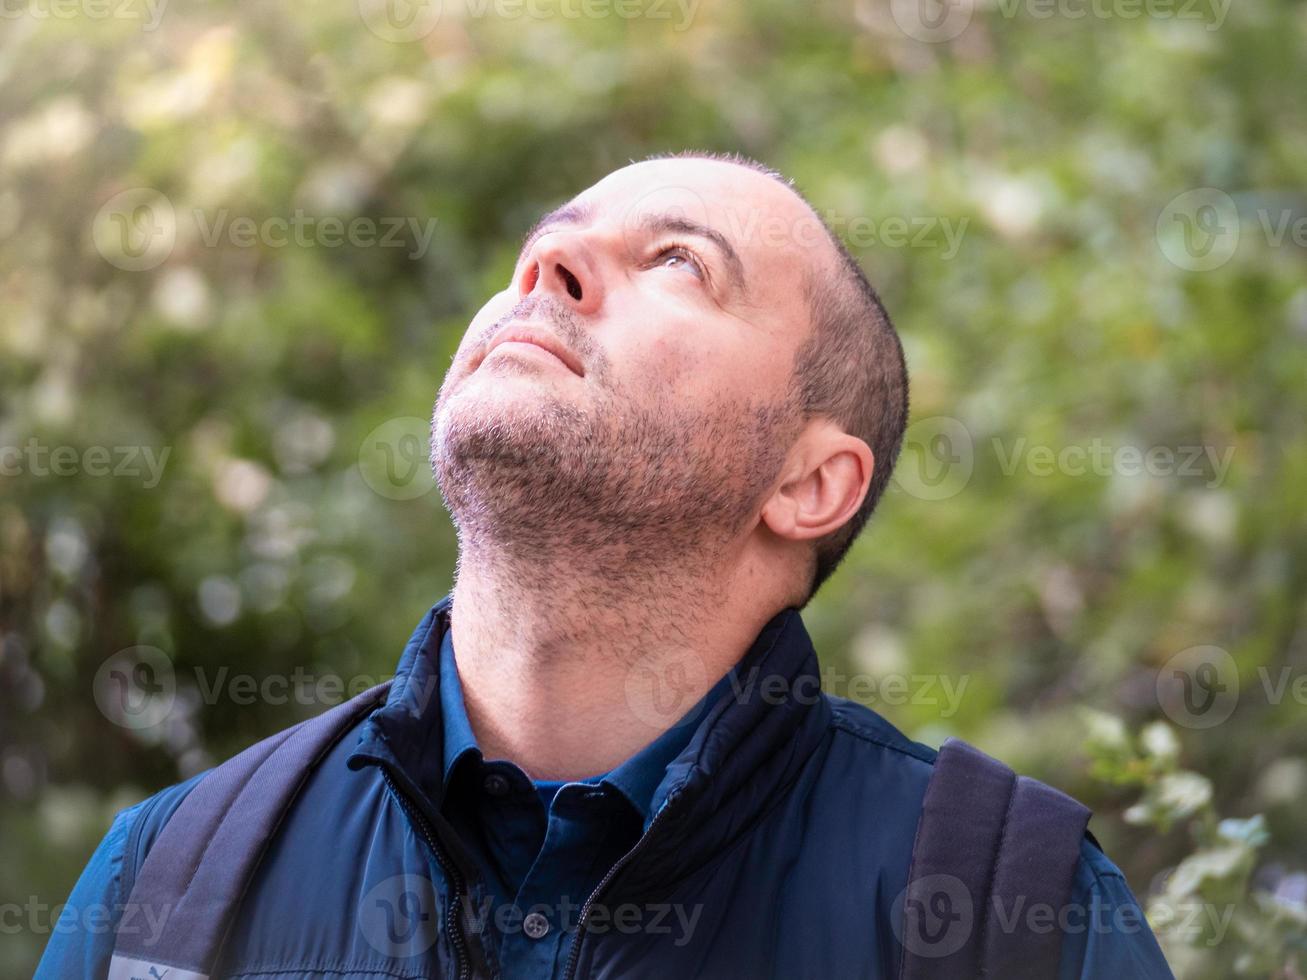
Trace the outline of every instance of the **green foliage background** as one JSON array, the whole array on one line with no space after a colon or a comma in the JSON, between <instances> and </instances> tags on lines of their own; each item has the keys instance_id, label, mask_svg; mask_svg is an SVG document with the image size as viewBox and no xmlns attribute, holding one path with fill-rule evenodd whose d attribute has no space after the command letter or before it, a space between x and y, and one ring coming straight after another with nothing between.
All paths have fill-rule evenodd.
<instances>
[{"instance_id":1,"label":"green foliage background","mask_svg":"<svg viewBox=\"0 0 1307 980\"><path fill-rule=\"evenodd\" d=\"M194 673L388 675L413 623L451 584L455 539L435 490L407 500L373 490L366 473L370 433L394 419L423 418L470 314L508 277L521 235L534 217L630 159L683 147L746 152L784 171L845 231L864 221L882 233L856 251L903 333L913 379L913 429L895 486L847 563L804 614L827 666L848 675L935 675L966 686L957 708L880 688L863 696L911 735L933 743L954 732L1091 803L1097 832L1140 896L1165 896L1186 867L1185 894L1238 905L1253 935L1164 936L1182 976L1301 975L1307 914L1307 705L1268 695L1261 677L1307 676L1307 252L1293 234L1307 213L1307 7L1270 0L1193 4L995 2L977 6L956 38L923 42L899 26L912 1L601 4L450 2L421 38L387 41L372 3L171 2L153 27L144 1L70 9L38 0L6 7L0 52L0 446L145 447L169 454L162 479L40 473L28 463L0 482L0 905L59 904L115 811L318 708L202 699ZM314 218L436 220L430 249L206 242L191 217L289 217L299 210ZM177 668L179 704L167 723L142 733L110 723L93 698L93 677L110 655L139 643L161 648ZM1159 673L1178 652L1207 644L1230 653L1242 691L1231 719L1206 730L1170 724L1157 699ZM153 268L133 272L106 258L96 214L134 187L164 194L178 216L176 246ZM1229 261L1196 271L1177 265L1163 209L1197 187L1226 191L1243 221ZM1228 473L1043 470L1023 450L1095 445L1230 451ZM27 913L5 920L0 975L30 972L51 918ZM941 492L914 478L937 464L940 425L963 460ZM887 218L935 231L898 242ZM955 255L943 244L942 222L966 229Z\"/></svg>"}]
</instances>

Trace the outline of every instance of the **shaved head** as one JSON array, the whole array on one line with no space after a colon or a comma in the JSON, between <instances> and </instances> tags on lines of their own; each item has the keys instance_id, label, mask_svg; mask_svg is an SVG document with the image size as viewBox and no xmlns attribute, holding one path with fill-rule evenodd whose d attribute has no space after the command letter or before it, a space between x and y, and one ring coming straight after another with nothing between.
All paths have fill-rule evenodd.
<instances>
[{"instance_id":1,"label":"shaved head","mask_svg":"<svg viewBox=\"0 0 1307 980\"><path fill-rule=\"evenodd\" d=\"M566 569L581 557L599 573L588 588L625 592L676 579L676 569L697 561L707 582L725 581L761 560L789 601L802 606L839 563L883 490L902 437L907 395L901 348L882 306L856 263L795 188L773 171L745 158L682 154L632 163L542 216L524 239L511 284L489 301L471 324L438 397L433 419L432 466L465 546L524 575L543 568Z\"/></svg>"}]
</instances>

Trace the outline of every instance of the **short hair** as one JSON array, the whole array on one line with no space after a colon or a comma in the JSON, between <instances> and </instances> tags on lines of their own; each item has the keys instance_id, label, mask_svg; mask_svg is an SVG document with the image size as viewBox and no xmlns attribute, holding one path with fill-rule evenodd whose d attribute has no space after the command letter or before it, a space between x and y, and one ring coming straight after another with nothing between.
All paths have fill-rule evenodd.
<instances>
[{"instance_id":1,"label":"short hair","mask_svg":"<svg viewBox=\"0 0 1307 980\"><path fill-rule=\"evenodd\" d=\"M742 166L782 183L808 206L825 231L837 257L834 270L823 266L806 270L805 297L810 313L810 333L795 354L793 378L804 420L825 416L868 445L874 455L874 470L868 489L856 513L841 527L815 542L811 575L802 605L806 604L841 563L872 514L887 486L902 445L909 409L909 383L904 353L899 337L882 302L856 259L791 180L756 160L738 154L684 151L653 156L646 159L706 159Z\"/></svg>"},{"instance_id":2,"label":"short hair","mask_svg":"<svg viewBox=\"0 0 1307 980\"><path fill-rule=\"evenodd\" d=\"M829 417L848 433L866 442L874 457L873 473L866 495L854 515L839 529L816 541L814 569L805 604L834 572L869 519L889 483L902 444L909 411L909 381L901 341L879 297L856 260L834 234L827 230L838 254L838 268L833 271L834 281L824 281L821 273L810 269L806 291L812 322L811 332L795 356L795 379L800 387L804 418Z\"/></svg>"}]
</instances>

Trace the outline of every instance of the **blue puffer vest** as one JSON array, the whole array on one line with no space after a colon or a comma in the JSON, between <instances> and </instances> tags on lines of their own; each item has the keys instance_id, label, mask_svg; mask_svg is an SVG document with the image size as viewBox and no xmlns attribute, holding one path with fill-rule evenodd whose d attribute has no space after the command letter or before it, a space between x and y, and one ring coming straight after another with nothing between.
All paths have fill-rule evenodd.
<instances>
[{"instance_id":1,"label":"blue puffer vest","mask_svg":"<svg viewBox=\"0 0 1307 980\"><path fill-rule=\"evenodd\" d=\"M903 902L916 829L936 752L908 739L868 708L821 693L816 655L797 609L785 609L766 625L738 668L739 687L708 709L656 793L651 826L570 920L585 923L564 945L551 977L622 980L894 978L898 975ZM495 933L478 873L441 813L443 787L438 650L449 621L450 596L429 611L406 647L384 704L366 714L317 765L267 847L224 944L213 976L267 980L497 977ZM1085 842L1073 885L1073 903L1104 911L1063 942L1061 977L1149 978L1171 976L1118 870L1095 848ZM112 880L78 883L82 901L93 895L111 905L125 905L142 863L166 822L203 776L166 790L120 816ZM49 948L38 977L86 976L108 961L103 939L66 937Z\"/></svg>"}]
</instances>

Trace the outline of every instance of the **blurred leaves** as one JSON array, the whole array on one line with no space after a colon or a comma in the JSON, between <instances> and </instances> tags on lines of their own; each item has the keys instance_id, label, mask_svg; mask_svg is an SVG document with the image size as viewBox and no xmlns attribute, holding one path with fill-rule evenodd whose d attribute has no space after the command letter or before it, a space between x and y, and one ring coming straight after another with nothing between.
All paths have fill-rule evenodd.
<instances>
[{"instance_id":1,"label":"blurred leaves","mask_svg":"<svg viewBox=\"0 0 1307 980\"><path fill-rule=\"evenodd\" d=\"M1153 827L1159 834L1169 834L1177 823L1188 827L1192 838L1191 851L1164 875L1162 885L1147 901L1146 913L1177 976L1215 978L1234 976L1299 977L1307 961L1307 871L1268 865L1260 883L1252 880L1261 852L1272 841L1263 815L1217 820L1211 781L1200 774L1178 768L1177 740L1167 724L1153 721L1133 740L1116 718L1096 711L1088 714L1091 731L1087 743L1096 776L1110 782L1142 788L1142 798L1125 812L1127 822Z\"/></svg>"},{"instance_id":2,"label":"blurred leaves","mask_svg":"<svg viewBox=\"0 0 1307 980\"><path fill-rule=\"evenodd\" d=\"M385 4L126 3L105 17L88 0L63 17L36 1L7 10L0 42L0 597L0 902L61 902L112 811L318 709L316 704L204 696L217 674L385 677L412 625L452 581L454 536L411 441L472 312L507 278L521 235L536 216L628 160L680 147L745 151L785 171L847 235L871 229L855 249L902 331L913 376L913 424L897 480L849 561L804 615L827 664L849 674L943 677L960 697L867 698L897 724L926 741L957 733L1094 805L1096 830L1141 895L1160 880L1198 890L1280 875L1254 892L1247 927L1279 957L1298 913L1307 836L1307 705L1263 678L1307 676L1307 278L1294 224L1307 214L1307 9L1283 0L1239 0L1222 17L1128 16L1125 2L1079 18L1031 4L949 5L969 20L957 36L926 43L894 19L912 4L849 2L664 5L671 17L504 15L501 5L448 2L416 31L375 19ZM94 680L119 650L158 649L175 678L174 709L156 731L114 724L97 705ZM1186 692L1166 687L1173 657L1199 645L1229 652L1233 714L1213 728L1159 725ZM0 973L22 975L45 941L29 930L0 949ZM1214 817L1262 818L1267 838L1220 835ZM1228 962L1194 947L1181 976L1221 976ZM1277 969L1250 939L1237 968L1253 975ZM1180 214L1167 207L1203 187L1224 193ZM1196 850L1181 828L1212 825ZM895 242L891 220L926 233Z\"/></svg>"}]
</instances>

